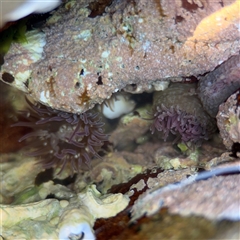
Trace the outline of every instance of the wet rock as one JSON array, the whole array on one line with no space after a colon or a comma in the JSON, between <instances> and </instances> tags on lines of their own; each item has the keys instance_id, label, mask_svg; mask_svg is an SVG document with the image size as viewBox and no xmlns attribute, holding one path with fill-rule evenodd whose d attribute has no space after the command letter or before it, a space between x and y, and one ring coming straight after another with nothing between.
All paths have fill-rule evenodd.
<instances>
[{"instance_id":1,"label":"wet rock","mask_svg":"<svg viewBox=\"0 0 240 240\"><path fill-rule=\"evenodd\" d=\"M219 107L219 111L216 118L217 118L217 122L221 137L222 137L224 145L225 145L228 150L230 150L231 149L233 144L236 143L240 143L240 107L238 98L239 94L240 93L236 92L229 97L226 102L222 103Z\"/></svg>"},{"instance_id":2,"label":"wet rock","mask_svg":"<svg viewBox=\"0 0 240 240\"><path fill-rule=\"evenodd\" d=\"M234 164L211 169L211 171L194 175L178 183L168 185L155 191L149 191L140 197L134 205L132 211L132 220L134 221L144 214L149 216L158 211L162 207L167 207L169 212L185 216L200 215L212 220L218 220L227 219L237 221L240 219L239 206L239 200L238 187L240 179L240 171L239 162L235 162ZM227 176L216 176L222 174Z\"/></svg>"},{"instance_id":3,"label":"wet rock","mask_svg":"<svg viewBox=\"0 0 240 240\"><path fill-rule=\"evenodd\" d=\"M233 55L239 52L239 22L238 1L198 1L198 3L190 3L186 1L149 1L145 0L137 1L113 1L111 5L106 8L104 13L90 18L92 11L89 6L92 1L81 0L68 2L51 17L41 31L34 30L26 33L27 42L23 44L13 44L5 57L5 62L2 66L0 76L3 81L22 90L31 94L34 99L52 107L52 108L70 112L83 112L108 98L115 92L129 86L136 85L135 92L141 92L150 90L155 81L166 80L181 81L183 76L196 76L210 71Z\"/></svg>"}]
</instances>

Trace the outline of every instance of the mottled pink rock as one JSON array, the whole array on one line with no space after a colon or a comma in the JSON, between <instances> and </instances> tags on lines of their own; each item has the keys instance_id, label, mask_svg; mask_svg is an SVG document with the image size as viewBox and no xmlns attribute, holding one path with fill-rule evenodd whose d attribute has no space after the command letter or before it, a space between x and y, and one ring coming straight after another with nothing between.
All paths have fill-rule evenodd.
<instances>
[{"instance_id":1,"label":"mottled pink rock","mask_svg":"<svg viewBox=\"0 0 240 240\"><path fill-rule=\"evenodd\" d=\"M2 80L25 91L30 93L34 99L52 107L56 109L73 112L83 112L102 102L120 89L127 89L132 83L137 85L135 92L148 91L156 80L170 79L174 81L181 81L182 77L195 76L211 71L217 66L240 50L239 39L239 1L230 0L216 1L201 0L192 2L184 0L163 0L115 1L105 9L104 13L93 18L89 6L90 0L71 1L54 13L40 33L32 32L27 34L28 44L14 44L5 57L5 62L1 69L1 75ZM30 38L35 38L40 47L36 49L36 44L31 46ZM11 83L5 78L7 72L13 77Z\"/></svg>"},{"instance_id":2,"label":"mottled pink rock","mask_svg":"<svg viewBox=\"0 0 240 240\"><path fill-rule=\"evenodd\" d=\"M239 173L240 169L239 161L210 169L212 171L204 172L191 176L187 179L185 179L180 182L174 184L170 184L162 188L155 190L149 190L142 194L134 204L132 211L132 222L144 215L149 216L157 212L162 206L167 207L169 212L175 214L179 214L184 216L197 215L203 216L209 219L216 220L220 220L227 219L235 221L239 221L240 217L239 206L240 196L238 193L240 177Z\"/></svg>"}]
</instances>

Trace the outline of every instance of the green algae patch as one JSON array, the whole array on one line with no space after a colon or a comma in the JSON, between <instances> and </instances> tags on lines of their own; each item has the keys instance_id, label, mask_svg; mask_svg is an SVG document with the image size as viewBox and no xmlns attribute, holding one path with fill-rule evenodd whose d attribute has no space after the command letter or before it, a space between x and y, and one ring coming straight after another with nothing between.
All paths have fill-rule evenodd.
<instances>
[{"instance_id":1,"label":"green algae patch","mask_svg":"<svg viewBox=\"0 0 240 240\"><path fill-rule=\"evenodd\" d=\"M25 35L27 28L26 24L26 20L21 20L23 21L20 21L16 24L3 31L0 35L0 54L6 54L8 51L10 47L13 42L22 43L26 43L27 41L27 39Z\"/></svg>"}]
</instances>

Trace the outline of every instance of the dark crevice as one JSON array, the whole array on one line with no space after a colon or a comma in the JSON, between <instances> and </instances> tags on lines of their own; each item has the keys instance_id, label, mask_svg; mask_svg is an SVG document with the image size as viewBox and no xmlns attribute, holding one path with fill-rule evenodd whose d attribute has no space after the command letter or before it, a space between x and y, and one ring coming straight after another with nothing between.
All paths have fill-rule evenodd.
<instances>
[{"instance_id":1,"label":"dark crevice","mask_svg":"<svg viewBox=\"0 0 240 240\"><path fill-rule=\"evenodd\" d=\"M80 74L80 76L84 75L84 69L81 69Z\"/></svg>"},{"instance_id":2,"label":"dark crevice","mask_svg":"<svg viewBox=\"0 0 240 240\"><path fill-rule=\"evenodd\" d=\"M111 5L112 4L112 0L96 0L98 1L94 1L90 3L89 4L88 9L92 10L91 11L91 13L87 16L90 18L95 18L95 17L103 15L105 13L105 9L106 7Z\"/></svg>"},{"instance_id":3,"label":"dark crevice","mask_svg":"<svg viewBox=\"0 0 240 240\"><path fill-rule=\"evenodd\" d=\"M98 78L97 84L99 85L103 85L102 78L100 75Z\"/></svg>"},{"instance_id":4,"label":"dark crevice","mask_svg":"<svg viewBox=\"0 0 240 240\"><path fill-rule=\"evenodd\" d=\"M175 24L179 23L185 20L184 19L182 16L176 16L175 20Z\"/></svg>"},{"instance_id":5,"label":"dark crevice","mask_svg":"<svg viewBox=\"0 0 240 240\"><path fill-rule=\"evenodd\" d=\"M15 79L10 73L4 72L2 75L2 80L5 82L9 83L13 83Z\"/></svg>"},{"instance_id":6,"label":"dark crevice","mask_svg":"<svg viewBox=\"0 0 240 240\"><path fill-rule=\"evenodd\" d=\"M238 142L234 142L236 143L233 143L231 150L232 153L229 155L231 157L238 158L237 152L238 153L239 152L240 154L240 143Z\"/></svg>"},{"instance_id":7,"label":"dark crevice","mask_svg":"<svg viewBox=\"0 0 240 240\"><path fill-rule=\"evenodd\" d=\"M123 89L127 92L133 92L137 90L137 84L129 84Z\"/></svg>"},{"instance_id":8,"label":"dark crevice","mask_svg":"<svg viewBox=\"0 0 240 240\"><path fill-rule=\"evenodd\" d=\"M53 169L51 168L49 169L44 170L46 171L41 172L36 176L35 181L35 185L39 186L40 185L45 182L49 182L47 181L52 180L53 176Z\"/></svg>"},{"instance_id":9,"label":"dark crevice","mask_svg":"<svg viewBox=\"0 0 240 240\"><path fill-rule=\"evenodd\" d=\"M70 184L74 183L76 179L77 175L78 174L74 174L72 177L70 176L64 179L53 179L54 184L58 184L68 186Z\"/></svg>"},{"instance_id":10,"label":"dark crevice","mask_svg":"<svg viewBox=\"0 0 240 240\"><path fill-rule=\"evenodd\" d=\"M78 82L76 82L75 87L75 89L79 89L80 87L80 83Z\"/></svg>"},{"instance_id":11,"label":"dark crevice","mask_svg":"<svg viewBox=\"0 0 240 240\"><path fill-rule=\"evenodd\" d=\"M28 89L29 83L29 79L27 79L24 83L24 84Z\"/></svg>"},{"instance_id":12,"label":"dark crevice","mask_svg":"<svg viewBox=\"0 0 240 240\"><path fill-rule=\"evenodd\" d=\"M197 4L193 3L192 4L190 3L186 0L182 0L182 8L183 8L192 13L196 12L196 10L198 10L200 8Z\"/></svg>"}]
</instances>

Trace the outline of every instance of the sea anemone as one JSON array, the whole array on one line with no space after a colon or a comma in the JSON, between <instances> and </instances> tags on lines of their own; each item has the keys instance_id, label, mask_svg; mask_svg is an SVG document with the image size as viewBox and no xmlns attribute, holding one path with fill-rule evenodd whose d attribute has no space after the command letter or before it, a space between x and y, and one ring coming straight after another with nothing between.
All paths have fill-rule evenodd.
<instances>
[{"instance_id":1,"label":"sea anemone","mask_svg":"<svg viewBox=\"0 0 240 240\"><path fill-rule=\"evenodd\" d=\"M98 117L98 113L94 113L90 111L79 114L64 112L47 107L39 103L35 105L27 99L29 108L27 112L23 112L26 116L26 122L18 122L12 126L16 126L30 127L33 131L25 135L19 139L20 142L26 139L31 140L27 146L35 150L25 153L29 156L40 157L39 162L42 163L44 168L50 168L54 166L60 167L59 174L68 164L71 168L72 172L78 172L83 163L90 167L91 158L94 156L100 158L98 152L108 137L103 131L102 126L103 128L104 123L102 123Z\"/></svg>"},{"instance_id":2,"label":"sea anemone","mask_svg":"<svg viewBox=\"0 0 240 240\"><path fill-rule=\"evenodd\" d=\"M153 123L150 128L150 129L153 134L156 130L163 133L163 138L165 142L170 133L177 136L173 142L176 143L181 141L188 145L192 145L197 146L201 145L203 140L208 140L215 131L216 129L216 125L215 120L208 115L204 110L195 92L196 86L195 84L177 83L172 83L169 88L164 91L156 92L154 93L153 114Z\"/></svg>"},{"instance_id":3,"label":"sea anemone","mask_svg":"<svg viewBox=\"0 0 240 240\"><path fill-rule=\"evenodd\" d=\"M136 105L135 101L130 99L131 94L129 94L125 92L118 92L114 94L113 94L111 98L104 101L104 103L100 106L100 110L106 118L111 119L119 118L121 116L128 113L132 112Z\"/></svg>"},{"instance_id":4,"label":"sea anemone","mask_svg":"<svg viewBox=\"0 0 240 240\"><path fill-rule=\"evenodd\" d=\"M168 109L162 103L161 106L157 106L156 110L157 110L155 114L154 115L154 122L151 127L150 129L154 134L155 129L161 132L163 132L164 136L163 138L165 142L170 133L177 135L177 138L175 138L174 143L181 139L184 143L190 142L194 142L195 144L200 141L199 140L203 139L207 140L208 138L207 133L206 135L206 130L199 122L196 117L192 115L180 110L177 106L177 108L172 107Z\"/></svg>"}]
</instances>

